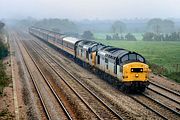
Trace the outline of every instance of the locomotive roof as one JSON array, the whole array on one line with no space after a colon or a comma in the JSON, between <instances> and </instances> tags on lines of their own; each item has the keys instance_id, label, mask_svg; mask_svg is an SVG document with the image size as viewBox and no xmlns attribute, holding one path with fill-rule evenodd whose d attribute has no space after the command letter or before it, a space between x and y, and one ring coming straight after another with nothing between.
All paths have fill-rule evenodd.
<instances>
[{"instance_id":1,"label":"locomotive roof","mask_svg":"<svg viewBox=\"0 0 180 120\"><path fill-rule=\"evenodd\" d=\"M99 44L95 41L86 40L82 40L78 43L79 47L83 47L83 48L87 49L97 44Z\"/></svg>"},{"instance_id":2,"label":"locomotive roof","mask_svg":"<svg viewBox=\"0 0 180 120\"><path fill-rule=\"evenodd\" d=\"M128 51L122 48L119 48L111 47L107 49L105 49L107 55L111 56L116 57L125 52L129 52Z\"/></svg>"},{"instance_id":3,"label":"locomotive roof","mask_svg":"<svg viewBox=\"0 0 180 120\"><path fill-rule=\"evenodd\" d=\"M79 45L90 45L96 43L95 41L85 40L81 40L83 41L79 42Z\"/></svg>"},{"instance_id":4,"label":"locomotive roof","mask_svg":"<svg viewBox=\"0 0 180 120\"><path fill-rule=\"evenodd\" d=\"M114 59L119 58L125 55L126 54L133 53L129 51L122 48L118 48L110 46L105 46L103 47L102 47L98 53L102 55L111 59L112 59L116 60Z\"/></svg>"},{"instance_id":5,"label":"locomotive roof","mask_svg":"<svg viewBox=\"0 0 180 120\"><path fill-rule=\"evenodd\" d=\"M70 43L74 44L78 41L80 41L80 39L73 37L65 37L64 36L63 41L66 41Z\"/></svg>"}]
</instances>

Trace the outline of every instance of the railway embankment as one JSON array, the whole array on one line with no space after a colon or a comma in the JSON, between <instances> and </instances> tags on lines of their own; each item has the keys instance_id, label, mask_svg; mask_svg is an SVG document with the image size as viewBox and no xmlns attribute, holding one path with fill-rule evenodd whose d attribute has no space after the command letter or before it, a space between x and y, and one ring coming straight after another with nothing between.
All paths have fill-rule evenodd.
<instances>
[{"instance_id":1,"label":"railway embankment","mask_svg":"<svg viewBox=\"0 0 180 120\"><path fill-rule=\"evenodd\" d=\"M13 95L12 88L11 71L11 63L9 53L9 47L8 40L2 29L0 29L0 119L12 119L14 116L14 110L12 109L14 105L13 106L13 101L12 99Z\"/></svg>"}]
</instances>

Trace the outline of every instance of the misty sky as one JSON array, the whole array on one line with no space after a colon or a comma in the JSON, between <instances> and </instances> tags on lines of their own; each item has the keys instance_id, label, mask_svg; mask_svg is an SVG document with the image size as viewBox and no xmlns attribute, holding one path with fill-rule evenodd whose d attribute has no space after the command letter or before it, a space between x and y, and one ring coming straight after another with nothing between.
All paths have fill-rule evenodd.
<instances>
[{"instance_id":1,"label":"misty sky","mask_svg":"<svg viewBox=\"0 0 180 120\"><path fill-rule=\"evenodd\" d=\"M39 18L46 18L50 17L55 18L66 18L78 20L79 19L117 19L128 18L126 19L133 18L152 18L156 17L161 18L180 18L180 0L0 0L0 19L5 18L24 18L29 16Z\"/></svg>"}]
</instances>

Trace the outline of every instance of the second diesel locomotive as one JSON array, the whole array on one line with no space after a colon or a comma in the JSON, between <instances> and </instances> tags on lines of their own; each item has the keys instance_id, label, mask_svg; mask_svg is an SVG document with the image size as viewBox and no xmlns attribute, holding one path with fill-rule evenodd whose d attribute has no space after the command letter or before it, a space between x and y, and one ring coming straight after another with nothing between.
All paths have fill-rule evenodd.
<instances>
[{"instance_id":1,"label":"second diesel locomotive","mask_svg":"<svg viewBox=\"0 0 180 120\"><path fill-rule=\"evenodd\" d=\"M113 47L111 46L107 46L101 43L89 40L78 39L78 38L73 37L69 37L59 33L44 29L35 27L29 27L29 32L33 35L59 48L63 51L67 53L77 61L97 71L97 73L106 78L107 78L112 82L117 82L118 80L118 86L122 89L126 91L135 91L144 92L146 87L148 86L149 67L146 63L145 58L141 55L135 52L133 52L120 48Z\"/></svg>"}]
</instances>

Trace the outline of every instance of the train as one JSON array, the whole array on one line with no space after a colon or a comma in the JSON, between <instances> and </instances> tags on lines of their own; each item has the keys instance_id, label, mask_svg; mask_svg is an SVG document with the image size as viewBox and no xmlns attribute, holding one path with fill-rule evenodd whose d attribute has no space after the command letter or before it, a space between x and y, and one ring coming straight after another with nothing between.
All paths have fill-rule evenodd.
<instances>
[{"instance_id":1,"label":"train","mask_svg":"<svg viewBox=\"0 0 180 120\"><path fill-rule=\"evenodd\" d=\"M108 46L96 41L92 40L80 39L81 38L71 37L60 33L45 29L32 26L32 27L29 28L29 33L34 36L59 49L65 53L72 58L77 62L93 71L100 76L101 76L111 83L116 84L117 84L117 87L124 91L129 92L144 92L146 88L149 84L148 80L150 71L149 67L146 63L146 62L145 58L141 55L135 52L124 49L111 46Z\"/></svg>"}]
</instances>

